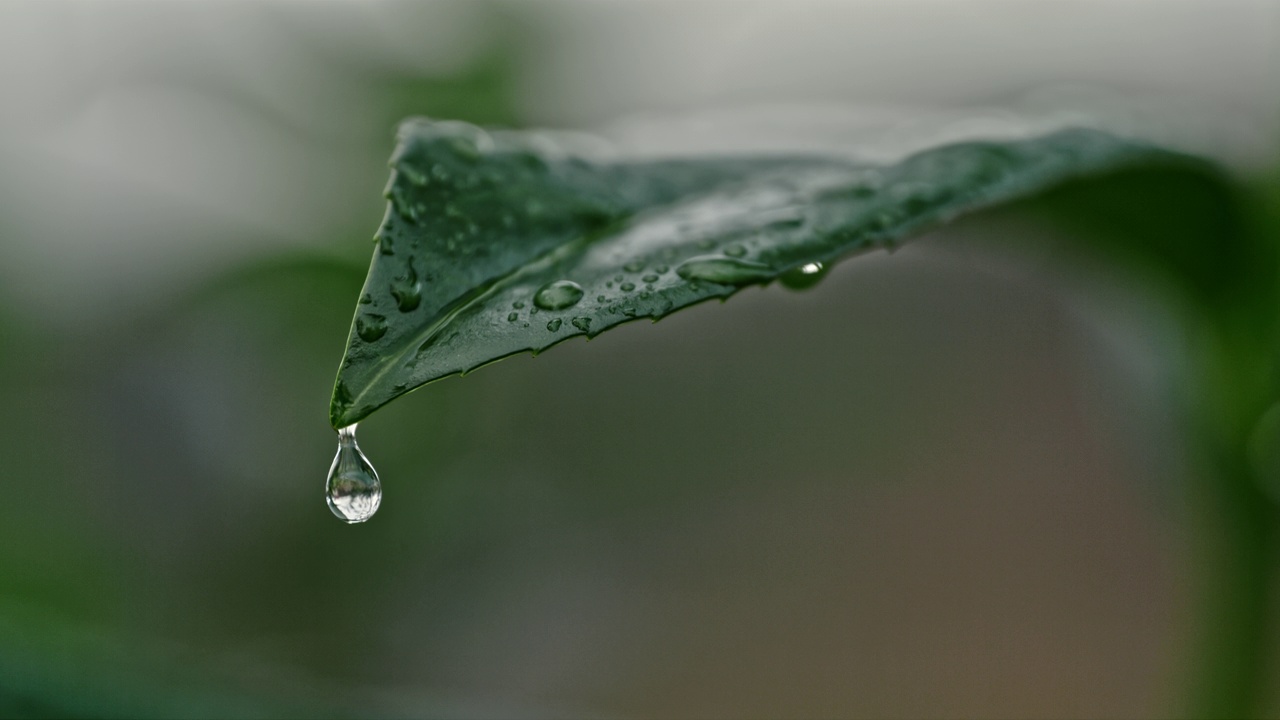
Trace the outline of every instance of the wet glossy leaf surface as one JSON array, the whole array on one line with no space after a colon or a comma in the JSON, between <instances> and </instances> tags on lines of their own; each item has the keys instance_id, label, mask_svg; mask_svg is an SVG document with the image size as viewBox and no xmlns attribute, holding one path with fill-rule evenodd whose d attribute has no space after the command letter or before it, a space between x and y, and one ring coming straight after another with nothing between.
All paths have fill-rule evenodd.
<instances>
[{"instance_id":1,"label":"wet glossy leaf surface","mask_svg":"<svg viewBox=\"0 0 1280 720\"><path fill-rule=\"evenodd\" d=\"M885 248L961 215L1028 196L1075 178L1148 163L1190 163L1189 158L1089 130L1068 130L1028 140L952 144L924 151L884 167L825 157L716 158L633 162L588 160L535 133L488 133L467 124L415 119L403 124L386 195L389 201L335 387L329 419L336 428L352 424L398 396L424 384L524 351L536 353L577 334L591 337L628 320L660 317L710 298L726 298L743 287L782 278L789 287L804 287L818 281L833 262L860 252Z\"/></svg>"}]
</instances>

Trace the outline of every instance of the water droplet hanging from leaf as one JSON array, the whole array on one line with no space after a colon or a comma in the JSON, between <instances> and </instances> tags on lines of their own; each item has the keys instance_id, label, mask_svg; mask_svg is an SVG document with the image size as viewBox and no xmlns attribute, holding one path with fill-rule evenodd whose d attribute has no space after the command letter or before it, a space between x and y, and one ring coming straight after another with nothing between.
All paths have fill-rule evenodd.
<instances>
[{"instance_id":1,"label":"water droplet hanging from leaf","mask_svg":"<svg viewBox=\"0 0 1280 720\"><path fill-rule=\"evenodd\" d=\"M359 523L367 521L378 511L382 497L381 482L375 470L358 446L355 436L356 426L351 425L338 430L339 446L326 480L326 501L333 514L347 523Z\"/></svg>"}]
</instances>

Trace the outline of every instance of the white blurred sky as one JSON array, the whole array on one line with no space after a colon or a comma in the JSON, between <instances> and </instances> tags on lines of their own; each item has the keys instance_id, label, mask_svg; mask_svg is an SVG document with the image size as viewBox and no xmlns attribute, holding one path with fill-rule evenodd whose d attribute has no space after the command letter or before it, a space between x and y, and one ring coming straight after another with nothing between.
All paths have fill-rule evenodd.
<instances>
[{"instance_id":1,"label":"white blurred sky","mask_svg":"<svg viewBox=\"0 0 1280 720\"><path fill-rule=\"evenodd\" d=\"M633 151L688 152L750 148L854 147L868 154L896 152L921 138L1019 127L1023 117L1061 123L1086 109L1091 121L1209 152L1249 169L1272 164L1280 83L1276 2L988 1L800 3L618 2L480 4L352 2L348 3L81 2L0 2L0 299L66 319L141 303L248 254L368 238L378 222L392 130L375 111L368 78L384 73L443 76L467 69L499 44L516 43L516 111L524 124L592 130Z\"/></svg>"}]
</instances>

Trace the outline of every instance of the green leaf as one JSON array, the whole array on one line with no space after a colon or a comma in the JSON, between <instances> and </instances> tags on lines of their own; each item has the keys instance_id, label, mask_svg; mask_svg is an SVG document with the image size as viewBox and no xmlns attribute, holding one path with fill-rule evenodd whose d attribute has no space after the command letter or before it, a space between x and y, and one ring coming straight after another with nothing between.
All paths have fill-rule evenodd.
<instances>
[{"instance_id":1,"label":"green leaf","mask_svg":"<svg viewBox=\"0 0 1280 720\"><path fill-rule=\"evenodd\" d=\"M857 253L886 247L959 216L1031 195L1074 178L1135 166L1199 163L1191 158L1090 130L1068 130L1028 140L952 144L921 152L889 166L873 166L838 157L765 157L616 162L594 160L569 152L539 133L487 132L462 123L412 119L402 125L386 196L390 199L335 386L329 418L334 427L348 426L415 387L525 351L536 353L577 334L592 337L623 322L644 317L656 319L704 300L728 297L743 287L779 279L792 288L810 284L833 262Z\"/></svg>"}]
</instances>

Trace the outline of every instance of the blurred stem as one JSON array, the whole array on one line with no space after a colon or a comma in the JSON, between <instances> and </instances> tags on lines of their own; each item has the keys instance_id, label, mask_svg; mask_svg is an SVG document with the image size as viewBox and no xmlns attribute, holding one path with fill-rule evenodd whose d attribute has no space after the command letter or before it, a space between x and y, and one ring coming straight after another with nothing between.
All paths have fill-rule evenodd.
<instances>
[{"instance_id":1,"label":"blurred stem","mask_svg":"<svg viewBox=\"0 0 1280 720\"><path fill-rule=\"evenodd\" d=\"M1198 570L1199 637L1195 638L1188 715L1198 718L1252 718L1264 713L1267 650L1270 637L1271 573L1276 554L1277 520L1272 504L1252 480L1244 442L1218 455L1218 473L1199 473L1191 492Z\"/></svg>"}]
</instances>

